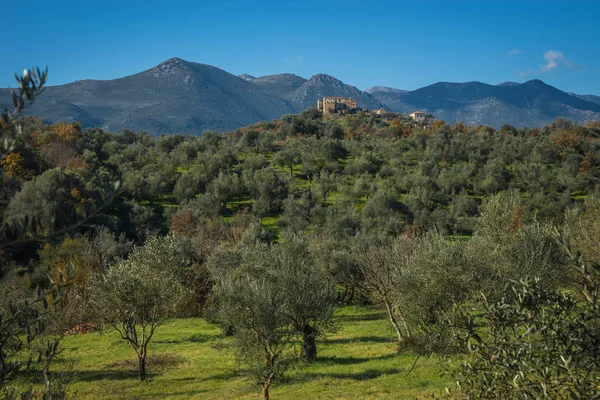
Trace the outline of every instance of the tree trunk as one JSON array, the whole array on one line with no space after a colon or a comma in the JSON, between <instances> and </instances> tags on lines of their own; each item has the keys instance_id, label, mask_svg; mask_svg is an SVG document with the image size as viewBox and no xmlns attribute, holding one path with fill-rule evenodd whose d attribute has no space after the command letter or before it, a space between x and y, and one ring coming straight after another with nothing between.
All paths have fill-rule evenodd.
<instances>
[{"instance_id":1,"label":"tree trunk","mask_svg":"<svg viewBox=\"0 0 600 400\"><path fill-rule=\"evenodd\" d=\"M50 366L48 361L47 360L44 364L43 371L43 376L45 387L45 394L44 399L48 400L52 400L52 395L51 391L52 391L50 378L49 369Z\"/></svg>"},{"instance_id":2,"label":"tree trunk","mask_svg":"<svg viewBox=\"0 0 600 400\"><path fill-rule=\"evenodd\" d=\"M349 291L348 286L345 286L343 291L340 296L340 304L345 305L346 305L346 298L348 291Z\"/></svg>"},{"instance_id":3,"label":"tree trunk","mask_svg":"<svg viewBox=\"0 0 600 400\"><path fill-rule=\"evenodd\" d=\"M388 317L395 330L398 337L399 342L402 342L404 338L401 332L397 321L394 315L393 310L391 303L387 300L385 300L385 304L387 309L388 315Z\"/></svg>"},{"instance_id":4,"label":"tree trunk","mask_svg":"<svg viewBox=\"0 0 600 400\"><path fill-rule=\"evenodd\" d=\"M352 286L350 291L350 295L348 299L346 304L351 306L354 300L355 294L355 288L356 287Z\"/></svg>"},{"instance_id":5,"label":"tree trunk","mask_svg":"<svg viewBox=\"0 0 600 400\"><path fill-rule=\"evenodd\" d=\"M269 388L271 384L270 379L268 380L262 384L262 390L263 400L269 400L270 398L269 392Z\"/></svg>"},{"instance_id":6,"label":"tree trunk","mask_svg":"<svg viewBox=\"0 0 600 400\"><path fill-rule=\"evenodd\" d=\"M146 376L146 366L145 355L141 356L138 356L138 366L139 380L141 381L145 380Z\"/></svg>"},{"instance_id":7,"label":"tree trunk","mask_svg":"<svg viewBox=\"0 0 600 400\"><path fill-rule=\"evenodd\" d=\"M317 353L316 342L316 330L312 327L310 325L306 324L303 329L303 348L305 357L308 362L312 362L316 360Z\"/></svg>"},{"instance_id":8,"label":"tree trunk","mask_svg":"<svg viewBox=\"0 0 600 400\"><path fill-rule=\"evenodd\" d=\"M293 165L290 165L289 167L291 176L293 177Z\"/></svg>"}]
</instances>

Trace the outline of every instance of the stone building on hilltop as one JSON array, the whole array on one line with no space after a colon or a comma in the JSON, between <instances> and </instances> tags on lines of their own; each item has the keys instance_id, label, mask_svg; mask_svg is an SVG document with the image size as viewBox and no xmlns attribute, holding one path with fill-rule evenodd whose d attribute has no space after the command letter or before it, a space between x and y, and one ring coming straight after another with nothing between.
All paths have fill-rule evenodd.
<instances>
[{"instance_id":1,"label":"stone building on hilltop","mask_svg":"<svg viewBox=\"0 0 600 400\"><path fill-rule=\"evenodd\" d=\"M425 121L425 113L420 111L416 111L412 113L411 112L410 117L413 119L418 122L422 122Z\"/></svg>"},{"instance_id":2,"label":"stone building on hilltop","mask_svg":"<svg viewBox=\"0 0 600 400\"><path fill-rule=\"evenodd\" d=\"M318 110L323 113L323 117L327 117L332 114L344 114L351 110L356 109L357 105L356 100L349 98L336 96L334 97L325 97L321 100L320 98L318 101Z\"/></svg>"}]
</instances>

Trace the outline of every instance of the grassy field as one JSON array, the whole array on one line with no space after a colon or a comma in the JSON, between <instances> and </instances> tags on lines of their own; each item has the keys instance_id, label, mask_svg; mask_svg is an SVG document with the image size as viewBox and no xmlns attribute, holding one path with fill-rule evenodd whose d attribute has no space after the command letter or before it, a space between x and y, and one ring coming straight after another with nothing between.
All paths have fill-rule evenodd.
<instances>
[{"instance_id":1,"label":"grassy field","mask_svg":"<svg viewBox=\"0 0 600 400\"><path fill-rule=\"evenodd\" d=\"M259 397L258 387L238 372L230 337L223 336L219 328L199 318L172 320L159 329L151 345L148 366L148 378L146 382L138 382L134 352L112 331L70 336L63 341L62 358L73 364L75 372L68 389L77 391L77 399L255 399ZM319 343L318 361L310 366L303 365L289 372L284 379L274 384L271 391L271 399L404 399L427 398L450 384L449 379L441 376L439 362L435 357L419 359L411 373L407 375L415 360L415 355L397 353L392 332L382 311L366 308L347 307L339 310L340 330Z\"/></svg>"}]
</instances>

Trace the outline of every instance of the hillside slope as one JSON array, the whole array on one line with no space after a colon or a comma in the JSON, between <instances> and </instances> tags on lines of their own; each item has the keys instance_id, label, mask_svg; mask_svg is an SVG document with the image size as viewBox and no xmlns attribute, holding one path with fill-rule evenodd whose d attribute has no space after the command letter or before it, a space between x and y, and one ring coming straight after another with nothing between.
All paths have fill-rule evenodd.
<instances>
[{"instance_id":1,"label":"hillside slope","mask_svg":"<svg viewBox=\"0 0 600 400\"><path fill-rule=\"evenodd\" d=\"M509 83L494 86L478 82L458 83L441 82L409 92L397 91L386 88L371 90L372 95L385 104L393 111L410 113L416 109L431 113L438 118L443 119L450 123L461 121L470 124L484 124L498 127L505 123L512 124L519 127L526 126L542 126L561 116L583 124L587 119L600 119L600 104L592 102L559 90L539 80L533 80L521 84Z\"/></svg>"},{"instance_id":2,"label":"hillside slope","mask_svg":"<svg viewBox=\"0 0 600 400\"><path fill-rule=\"evenodd\" d=\"M148 131L154 133L200 133L207 130L230 130L262 120L269 120L297 111L284 100L245 80L213 66L189 62L175 58L166 61L146 71L119 79L103 81L86 80L48 88L29 111L51 121L70 120L80 121L84 126L98 126L111 131L119 131L124 128ZM8 90L0 94L0 103L8 104Z\"/></svg>"},{"instance_id":3,"label":"hillside slope","mask_svg":"<svg viewBox=\"0 0 600 400\"><path fill-rule=\"evenodd\" d=\"M301 86L292 92L284 96L301 109L316 106L317 100L326 96L339 96L348 97L356 100L358 107L366 109L378 109L385 106L373 96L354 87L343 83L343 82L331 76L324 74L318 74L313 76Z\"/></svg>"}]
</instances>

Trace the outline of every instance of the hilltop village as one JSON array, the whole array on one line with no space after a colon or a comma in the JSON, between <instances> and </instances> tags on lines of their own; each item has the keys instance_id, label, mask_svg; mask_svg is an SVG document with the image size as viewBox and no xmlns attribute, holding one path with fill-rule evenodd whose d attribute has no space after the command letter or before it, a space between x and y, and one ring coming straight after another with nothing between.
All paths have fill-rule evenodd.
<instances>
[{"instance_id":1,"label":"hilltop village","mask_svg":"<svg viewBox=\"0 0 600 400\"><path fill-rule=\"evenodd\" d=\"M351 98L347 98L339 96L327 96L322 99L317 99L317 109L323 113L323 118L326 119L335 114L343 115L362 110L357 107L357 102ZM399 118L407 115L404 114L389 112L383 108L376 110L365 110L370 113L389 120ZM424 122L426 119L426 114L420 111L416 111L408 115L409 117L418 122Z\"/></svg>"}]
</instances>

